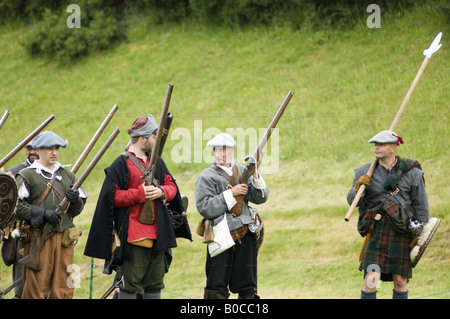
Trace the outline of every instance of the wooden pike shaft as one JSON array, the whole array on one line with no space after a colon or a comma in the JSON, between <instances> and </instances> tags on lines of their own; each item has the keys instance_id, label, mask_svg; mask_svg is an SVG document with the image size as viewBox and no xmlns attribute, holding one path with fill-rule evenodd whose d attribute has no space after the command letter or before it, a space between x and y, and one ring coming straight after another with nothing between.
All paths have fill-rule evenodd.
<instances>
[{"instance_id":1,"label":"wooden pike shaft","mask_svg":"<svg viewBox=\"0 0 450 319\"><path fill-rule=\"evenodd\" d=\"M393 131L397 125L418 83L430 59L430 58L426 56L407 93L393 121L389 129L391 131ZM344 220L348 222L354 211L361 197L364 192L366 187L365 185L361 185L350 207L345 216ZM367 173L369 177L373 174L378 160L375 158L372 163Z\"/></svg>"},{"instance_id":2,"label":"wooden pike shaft","mask_svg":"<svg viewBox=\"0 0 450 319\"><path fill-rule=\"evenodd\" d=\"M47 126L55 119L55 115L52 114L52 115L48 118L38 127L31 133L21 142L12 150L1 160L0 161L0 167L2 167L14 156L21 150L36 136Z\"/></svg>"}]
</instances>

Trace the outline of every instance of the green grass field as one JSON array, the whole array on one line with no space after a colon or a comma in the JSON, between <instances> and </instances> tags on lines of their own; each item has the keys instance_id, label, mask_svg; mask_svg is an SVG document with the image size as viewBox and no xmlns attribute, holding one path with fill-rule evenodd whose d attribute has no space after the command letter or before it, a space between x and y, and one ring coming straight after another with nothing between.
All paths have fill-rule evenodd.
<instances>
[{"instance_id":1,"label":"green grass field","mask_svg":"<svg viewBox=\"0 0 450 319\"><path fill-rule=\"evenodd\" d=\"M425 173L431 217L440 217L442 222L424 257L413 271L413 277L409 284L409 298L450 298L450 279L447 273L450 269L449 223L450 219L450 171L445 163L450 157L448 139L450 135L449 114L449 25L428 6L418 7L400 17L394 14L383 16L380 30L366 28L364 11L360 23L352 31L302 30L295 32L285 27L262 27L230 30L197 26L192 24L154 26L139 18L131 26L128 42L120 45L113 51L98 53L69 65L61 65L46 58L30 58L20 44L32 27L0 28L0 112L10 109L10 116L0 132L0 151L5 155L52 113L57 119L48 127L70 141L67 149L62 150L60 160L63 164L74 163L114 104L119 104L119 109L80 171L84 169L115 127L120 127L121 133L84 185L90 196L83 213L76 220L76 225L85 232L76 248L75 263L82 269L80 287L75 290L75 298L90 298L90 259L82 254L103 176L103 170L121 153L129 138L126 131L137 116L154 113L158 120L168 83L175 84L170 109L175 116L172 129L187 129L191 137L200 139L202 151L208 139L194 131L195 123L202 123L200 134L211 128L222 130L229 128L266 128L288 91L296 92L279 124L279 169L264 176L270 190L269 200L258 208L265 224L266 238L259 255L258 288L261 298L358 298L364 281L358 269L358 257L363 240L356 231L357 211L348 223L343 220L347 210L346 195L354 176L353 169L373 159L371 146L367 142L374 134L389 127L424 58L422 53L439 32L443 32L442 47L431 59L396 129L406 142L398 150L399 155L419 160ZM201 216L195 210L194 183L200 171L211 164L205 161L194 163L194 147L191 143L191 162L174 163L173 149L180 141L173 135L167 142L163 157L177 181L181 191L191 199L188 214L194 241L179 240L179 247L173 250L173 264L165 279L163 298L202 298L205 281L204 268L206 248L194 231ZM94 266L92 299L99 298L112 283L113 277L102 274L102 268ZM11 284L11 269L0 263L0 287L5 288ZM392 283L381 283L378 298L392 298ZM22 162L24 155L21 151L6 167ZM103 266L103 260L94 260L95 265Z\"/></svg>"}]
</instances>

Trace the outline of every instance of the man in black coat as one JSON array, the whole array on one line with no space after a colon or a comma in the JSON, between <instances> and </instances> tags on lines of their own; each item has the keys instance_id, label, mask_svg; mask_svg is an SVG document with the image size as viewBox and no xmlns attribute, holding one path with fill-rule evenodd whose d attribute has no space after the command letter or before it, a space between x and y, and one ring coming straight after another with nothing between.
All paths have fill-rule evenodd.
<instances>
[{"instance_id":1,"label":"man in black coat","mask_svg":"<svg viewBox=\"0 0 450 319\"><path fill-rule=\"evenodd\" d=\"M30 166L35 160L39 158L36 149L33 148L31 142L26 146L26 159L25 161L14 166L5 171L11 173L15 177L18 172L23 169ZM15 282L22 277L22 266L19 262L20 257L19 252L20 248L18 244L18 240L12 237L11 240L15 241L16 253L15 260L13 264L12 276L13 282ZM23 282L20 282L14 289L15 294L11 299L20 299L23 291Z\"/></svg>"},{"instance_id":2,"label":"man in black coat","mask_svg":"<svg viewBox=\"0 0 450 319\"><path fill-rule=\"evenodd\" d=\"M136 298L136 293L144 289L144 298L160 298L160 292L164 287L163 278L170 265L171 259L171 248L178 246L175 238L180 237L192 240L188 223L186 218L182 224L174 227L173 218L185 211L181 200L181 196L175 181L168 170L163 160L159 157L156 164L155 179L159 181L159 186L150 185L146 187L142 178L142 168L148 168L150 158L149 153L152 149L158 127L153 116L148 114L147 118L139 117L128 131L131 138L131 142L126 151L117 158L105 171L106 176L99 196L85 250L85 255L97 258L105 259L105 273L111 274L113 270L123 276L124 284L119 293L119 298L128 299ZM151 224L144 224L140 222L139 215L146 200L153 200L155 211L155 222ZM112 252L112 243L115 232L119 236L120 242L120 247L116 252Z\"/></svg>"}]
</instances>

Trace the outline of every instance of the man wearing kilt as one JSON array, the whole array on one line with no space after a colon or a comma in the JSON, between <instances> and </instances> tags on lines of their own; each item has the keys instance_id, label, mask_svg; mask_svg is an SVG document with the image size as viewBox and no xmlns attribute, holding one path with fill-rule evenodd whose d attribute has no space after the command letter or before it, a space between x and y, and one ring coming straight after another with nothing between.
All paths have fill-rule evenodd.
<instances>
[{"instance_id":1,"label":"man wearing kilt","mask_svg":"<svg viewBox=\"0 0 450 319\"><path fill-rule=\"evenodd\" d=\"M360 186L364 184L366 188L358 204L360 214L358 222L358 231L363 237L370 236L367 244L363 249L359 270L364 272L365 281L361 294L361 299L375 299L377 291L373 279L378 277L384 281L393 281L394 286L393 293L393 299L407 299L408 295L407 282L412 276L412 269L410 261L410 244L414 228L409 225L428 222L429 216L427 195L425 189L424 174L418 161L396 156L397 146L403 143L403 139L391 131L381 131L368 141L374 144L374 154L378 161L377 165L371 177L367 175L371 163L365 164L355 169L355 175L352 186L347 195L347 202L351 204Z\"/></svg>"}]
</instances>

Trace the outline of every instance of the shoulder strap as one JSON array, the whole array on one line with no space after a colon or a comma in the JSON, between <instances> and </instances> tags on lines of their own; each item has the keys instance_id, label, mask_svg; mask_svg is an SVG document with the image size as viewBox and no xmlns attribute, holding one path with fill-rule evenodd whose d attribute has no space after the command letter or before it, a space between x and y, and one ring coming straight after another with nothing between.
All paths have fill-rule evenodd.
<instances>
[{"instance_id":1,"label":"shoulder strap","mask_svg":"<svg viewBox=\"0 0 450 319\"><path fill-rule=\"evenodd\" d=\"M144 174L146 170L145 166L131 153L127 151L125 151L124 150L123 155L130 159L135 166L140 170L142 174Z\"/></svg>"},{"instance_id":2,"label":"shoulder strap","mask_svg":"<svg viewBox=\"0 0 450 319\"><path fill-rule=\"evenodd\" d=\"M35 205L39 206L43 201L45 199L49 192L52 187L54 180L54 178L52 178L47 184L45 189L38 200L35 204Z\"/></svg>"},{"instance_id":3,"label":"shoulder strap","mask_svg":"<svg viewBox=\"0 0 450 319\"><path fill-rule=\"evenodd\" d=\"M145 174L146 169L144 165L138 160L136 156L131 153L127 151L125 151L121 154L123 155L130 159L135 166L140 170L143 175ZM160 185L159 181L155 178L154 177L153 182L156 186L158 186Z\"/></svg>"},{"instance_id":4,"label":"shoulder strap","mask_svg":"<svg viewBox=\"0 0 450 319\"><path fill-rule=\"evenodd\" d=\"M233 178L229 175L221 168L216 164L215 165L214 163L213 168L229 181L229 183L233 186L237 185L237 169L235 164L234 168L233 173Z\"/></svg>"},{"instance_id":5,"label":"shoulder strap","mask_svg":"<svg viewBox=\"0 0 450 319\"><path fill-rule=\"evenodd\" d=\"M63 186L59 181L58 179L55 179L53 185L54 190L59 194L59 196L63 197L64 199L66 192L66 191Z\"/></svg>"},{"instance_id":6,"label":"shoulder strap","mask_svg":"<svg viewBox=\"0 0 450 319\"><path fill-rule=\"evenodd\" d=\"M421 171L421 166L418 161L405 158L400 158L399 156L396 166L396 172L395 174L397 177L395 185L394 184L395 190L393 191L389 191L390 195L396 199L399 204L404 208L410 218L414 216L414 209L411 205L407 205L406 200L403 196L398 186L400 180L404 173L408 172L411 169L415 167L419 168Z\"/></svg>"}]
</instances>

